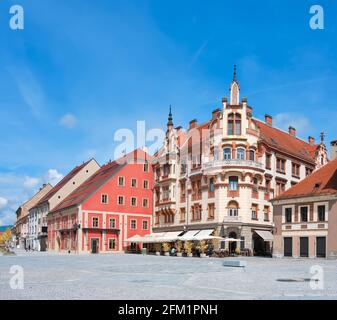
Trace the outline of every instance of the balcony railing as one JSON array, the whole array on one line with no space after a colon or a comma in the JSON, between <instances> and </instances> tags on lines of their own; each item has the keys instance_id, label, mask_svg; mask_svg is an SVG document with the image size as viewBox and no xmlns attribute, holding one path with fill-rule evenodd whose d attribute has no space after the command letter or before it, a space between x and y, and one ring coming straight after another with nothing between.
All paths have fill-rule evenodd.
<instances>
[{"instance_id":1,"label":"balcony railing","mask_svg":"<svg viewBox=\"0 0 337 320\"><path fill-rule=\"evenodd\" d=\"M224 217L223 222L237 222L241 221L241 217L239 216L230 216L228 215Z\"/></svg>"},{"instance_id":2,"label":"balcony railing","mask_svg":"<svg viewBox=\"0 0 337 320\"><path fill-rule=\"evenodd\" d=\"M214 169L229 166L227 167L234 166L238 166L247 167L255 169L263 169L263 165L262 163L249 160L243 160L234 159L230 160L219 160L208 162L203 164L203 170L212 169Z\"/></svg>"}]
</instances>

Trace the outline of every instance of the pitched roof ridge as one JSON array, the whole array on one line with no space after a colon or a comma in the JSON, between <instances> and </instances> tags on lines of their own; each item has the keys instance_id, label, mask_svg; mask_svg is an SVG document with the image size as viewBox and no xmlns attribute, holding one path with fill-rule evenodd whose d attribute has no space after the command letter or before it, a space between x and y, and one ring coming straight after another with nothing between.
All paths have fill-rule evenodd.
<instances>
[{"instance_id":1,"label":"pitched roof ridge","mask_svg":"<svg viewBox=\"0 0 337 320\"><path fill-rule=\"evenodd\" d=\"M304 139L297 136L293 136L289 134L290 133L280 128L273 126L268 126L272 129L275 129L282 132L283 133L289 135L291 137L301 141L302 142L306 143L309 146L319 146L319 144L310 145L310 143L309 143L305 140ZM267 126L269 125L264 122L264 121L254 117L252 117L252 119L257 121Z\"/></svg>"}]
</instances>

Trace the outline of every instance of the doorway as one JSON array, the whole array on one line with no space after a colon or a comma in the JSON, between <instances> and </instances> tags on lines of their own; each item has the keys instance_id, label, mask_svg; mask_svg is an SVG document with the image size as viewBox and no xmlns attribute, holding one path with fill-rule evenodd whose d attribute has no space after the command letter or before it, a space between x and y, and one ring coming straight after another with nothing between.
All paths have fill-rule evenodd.
<instances>
[{"instance_id":1,"label":"doorway","mask_svg":"<svg viewBox=\"0 0 337 320\"><path fill-rule=\"evenodd\" d=\"M92 254L96 254L99 253L99 239L97 238L92 238L91 241L91 252Z\"/></svg>"},{"instance_id":2,"label":"doorway","mask_svg":"<svg viewBox=\"0 0 337 320\"><path fill-rule=\"evenodd\" d=\"M326 237L317 237L316 240L316 257L321 258L326 258Z\"/></svg>"},{"instance_id":3,"label":"doorway","mask_svg":"<svg viewBox=\"0 0 337 320\"><path fill-rule=\"evenodd\" d=\"M308 237L300 237L300 257L308 257L309 255L309 241Z\"/></svg>"},{"instance_id":4,"label":"doorway","mask_svg":"<svg viewBox=\"0 0 337 320\"><path fill-rule=\"evenodd\" d=\"M292 237L285 237L284 240L284 256L287 257L291 257L293 256L292 247Z\"/></svg>"},{"instance_id":5,"label":"doorway","mask_svg":"<svg viewBox=\"0 0 337 320\"><path fill-rule=\"evenodd\" d=\"M235 251L237 247L237 242L229 242L229 253L235 253ZM229 238L232 238L237 239L237 235L236 232L230 232L229 234Z\"/></svg>"}]
</instances>

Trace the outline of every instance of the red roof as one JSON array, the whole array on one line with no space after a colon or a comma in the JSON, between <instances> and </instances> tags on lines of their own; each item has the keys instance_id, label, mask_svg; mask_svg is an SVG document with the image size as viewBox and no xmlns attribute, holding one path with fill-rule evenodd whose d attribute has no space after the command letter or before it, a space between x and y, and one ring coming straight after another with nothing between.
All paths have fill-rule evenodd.
<instances>
[{"instance_id":1,"label":"red roof","mask_svg":"<svg viewBox=\"0 0 337 320\"><path fill-rule=\"evenodd\" d=\"M314 164L315 151L316 151L319 145L312 145L298 138L293 136L288 133L274 127L272 127L265 123L259 120L254 119L258 126L260 130L260 139L269 146L278 150L282 153L282 151L291 155L299 158Z\"/></svg>"},{"instance_id":2,"label":"red roof","mask_svg":"<svg viewBox=\"0 0 337 320\"><path fill-rule=\"evenodd\" d=\"M149 161L153 158L141 149L138 149L112 162L110 162L101 167L98 171L76 189L68 196L57 206L51 211L53 212L61 210L80 204L87 199L90 195L96 191L108 181L128 163L132 162L138 162L144 163L144 161Z\"/></svg>"},{"instance_id":3,"label":"red roof","mask_svg":"<svg viewBox=\"0 0 337 320\"><path fill-rule=\"evenodd\" d=\"M293 198L312 196L337 193L337 159L329 162L325 165L300 182L277 197L273 200L279 200Z\"/></svg>"},{"instance_id":4,"label":"red roof","mask_svg":"<svg viewBox=\"0 0 337 320\"><path fill-rule=\"evenodd\" d=\"M67 175L49 191L37 204L36 206L37 206L46 202L53 196L63 187L78 173L92 160L90 160L86 162L78 166L77 166Z\"/></svg>"}]
</instances>

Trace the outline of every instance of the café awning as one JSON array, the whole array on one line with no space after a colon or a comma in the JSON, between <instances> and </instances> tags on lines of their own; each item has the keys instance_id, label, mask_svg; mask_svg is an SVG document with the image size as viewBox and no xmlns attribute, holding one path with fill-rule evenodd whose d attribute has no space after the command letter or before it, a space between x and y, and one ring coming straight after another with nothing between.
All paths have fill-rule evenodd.
<instances>
[{"instance_id":1,"label":"caf\u00e9 awning","mask_svg":"<svg viewBox=\"0 0 337 320\"><path fill-rule=\"evenodd\" d=\"M184 241L191 241L195 240L195 235L199 233L201 231L199 230L191 230L189 231L188 231L183 235L180 237L179 236L179 240Z\"/></svg>"},{"instance_id":2,"label":"caf\u00e9 awning","mask_svg":"<svg viewBox=\"0 0 337 320\"><path fill-rule=\"evenodd\" d=\"M270 231L260 230L254 230L256 234L257 233L264 241L272 241L274 240L274 236L273 235Z\"/></svg>"},{"instance_id":3,"label":"caf\u00e9 awning","mask_svg":"<svg viewBox=\"0 0 337 320\"><path fill-rule=\"evenodd\" d=\"M194 240L200 241L203 240L222 239L222 237L212 236L211 235L214 231L214 229L205 229L207 230L202 230L199 232L194 236Z\"/></svg>"},{"instance_id":4,"label":"caf\u00e9 awning","mask_svg":"<svg viewBox=\"0 0 337 320\"><path fill-rule=\"evenodd\" d=\"M167 232L163 235L159 237L154 237L156 238L156 242L172 242L178 240L179 240L179 234L183 233L181 232L183 231L179 231L175 232Z\"/></svg>"}]
</instances>

